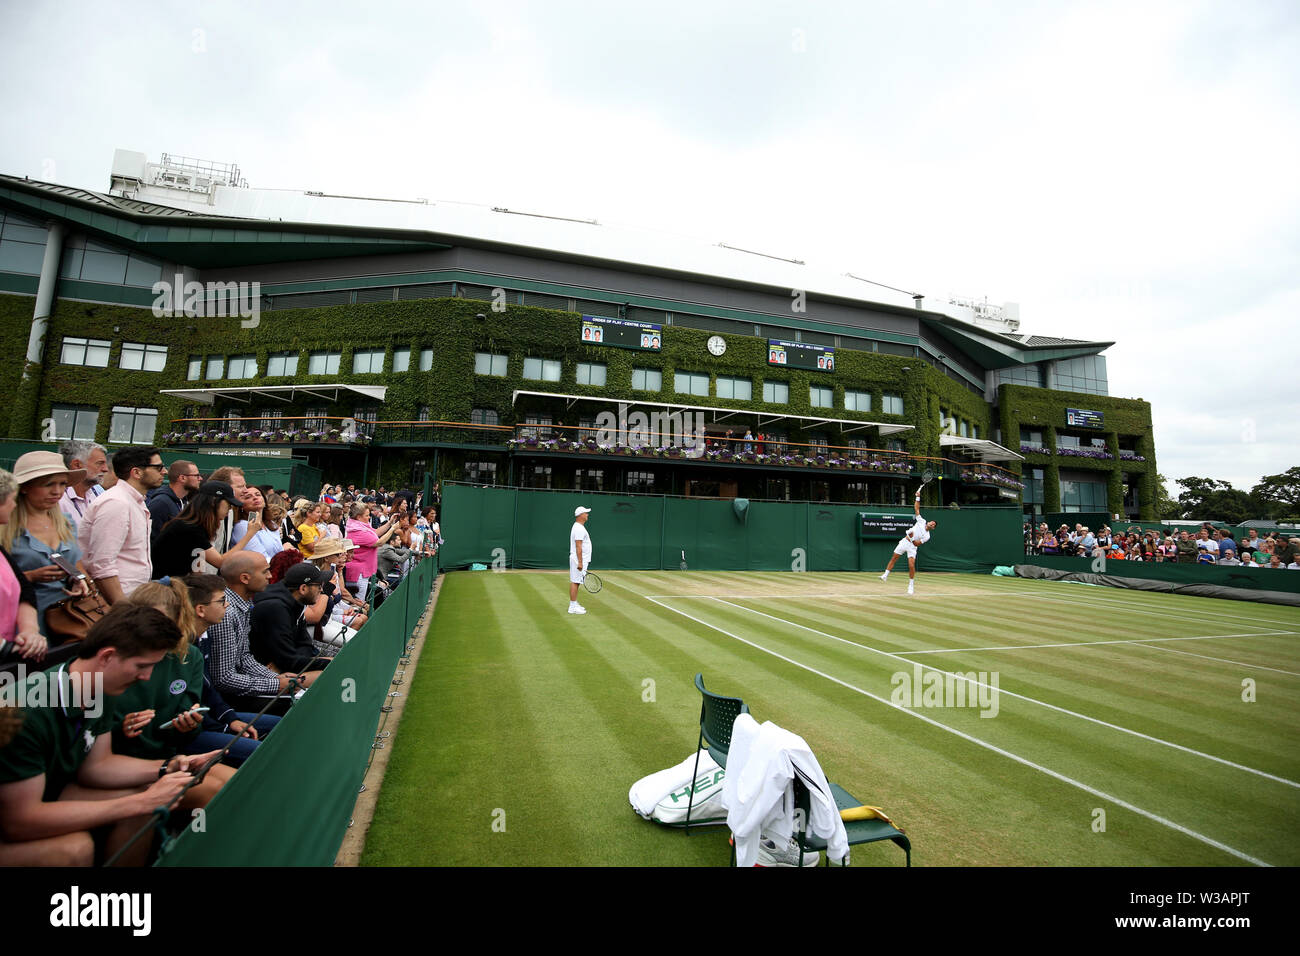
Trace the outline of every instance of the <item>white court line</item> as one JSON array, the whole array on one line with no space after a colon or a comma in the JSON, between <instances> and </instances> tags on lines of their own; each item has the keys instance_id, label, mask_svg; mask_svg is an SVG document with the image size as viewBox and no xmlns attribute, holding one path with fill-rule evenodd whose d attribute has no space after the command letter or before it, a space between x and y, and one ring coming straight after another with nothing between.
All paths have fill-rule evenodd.
<instances>
[{"instance_id":1,"label":"white court line","mask_svg":"<svg viewBox=\"0 0 1300 956\"><path fill-rule=\"evenodd\" d=\"M1102 645L1135 644L1144 644L1159 641L1176 641L1230 638L1279 636L1298 633L1290 631L1276 631L1274 632L1230 634L1187 637L1175 637L1155 639L1141 639L1077 642L1068 642L1055 644L1023 645L996 647L974 647L895 652L902 656L910 656L926 654L939 654L969 651L994 651L1036 649Z\"/></svg>"},{"instance_id":2,"label":"white court line","mask_svg":"<svg viewBox=\"0 0 1300 956\"><path fill-rule=\"evenodd\" d=\"M835 677L792 659L663 603L650 597L645 598L653 603L731 638L924 722L1085 792L1114 804L1254 865L1272 866L1266 862L1144 809L983 740L941 723L925 715L887 700Z\"/></svg>"},{"instance_id":3,"label":"white court line","mask_svg":"<svg viewBox=\"0 0 1300 956\"><path fill-rule=\"evenodd\" d=\"M746 607L715 598L717 602L825 637L919 667L936 671L942 674L963 680L978 687L985 687L995 691L999 696L1004 695L1018 699L1145 740L1237 769L1295 788L1300 789L1300 783L1182 745L1156 737L1036 699L968 678L961 674L913 661L899 655L862 644Z\"/></svg>"},{"instance_id":4,"label":"white court line","mask_svg":"<svg viewBox=\"0 0 1300 956\"><path fill-rule=\"evenodd\" d=\"M1196 654L1169 648L1158 647L1153 645L1152 649L1166 651L1218 662L1231 664L1249 669L1263 670L1300 677L1300 673L1269 667Z\"/></svg>"}]
</instances>

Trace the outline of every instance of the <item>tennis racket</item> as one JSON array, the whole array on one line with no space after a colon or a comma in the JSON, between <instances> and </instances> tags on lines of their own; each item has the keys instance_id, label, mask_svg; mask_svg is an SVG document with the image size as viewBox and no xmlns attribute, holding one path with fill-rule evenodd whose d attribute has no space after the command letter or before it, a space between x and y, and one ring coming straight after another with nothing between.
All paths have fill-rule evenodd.
<instances>
[{"instance_id":1,"label":"tennis racket","mask_svg":"<svg viewBox=\"0 0 1300 956\"><path fill-rule=\"evenodd\" d=\"M685 571L688 569L687 560L686 562L684 550L682 550L681 553L680 570Z\"/></svg>"},{"instance_id":2,"label":"tennis racket","mask_svg":"<svg viewBox=\"0 0 1300 956\"><path fill-rule=\"evenodd\" d=\"M602 590L603 584L599 576L590 572L585 572L583 580L583 587L589 592L594 593L598 593Z\"/></svg>"}]
</instances>

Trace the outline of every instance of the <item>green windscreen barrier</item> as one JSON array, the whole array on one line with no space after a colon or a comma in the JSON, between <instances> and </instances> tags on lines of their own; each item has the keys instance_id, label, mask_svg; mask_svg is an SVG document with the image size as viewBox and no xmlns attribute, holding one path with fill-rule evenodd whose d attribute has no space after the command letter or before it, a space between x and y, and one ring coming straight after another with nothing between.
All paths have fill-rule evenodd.
<instances>
[{"instance_id":1,"label":"green windscreen barrier","mask_svg":"<svg viewBox=\"0 0 1300 956\"><path fill-rule=\"evenodd\" d=\"M677 569L683 554L691 570L756 570L857 571L884 568L897 540L859 540L861 505L749 501L744 522L738 520L733 500L584 494L580 492L485 488L445 485L440 518L445 542L439 557L442 568L459 568L477 563L518 568L566 568L574 509L580 505L593 509L586 526L592 541L592 567L598 570L642 570ZM918 557L918 568L939 571L991 571L994 566L1014 564L1023 557L1020 512L1015 507L961 510L923 509L923 516L939 523Z\"/></svg>"},{"instance_id":2,"label":"green windscreen barrier","mask_svg":"<svg viewBox=\"0 0 1300 956\"><path fill-rule=\"evenodd\" d=\"M352 641L347 644L319 678L206 808L200 832L187 828L158 861L159 866L328 866L334 862L352 813L399 656L425 608L435 574L435 563L428 559L413 569Z\"/></svg>"},{"instance_id":3,"label":"green windscreen barrier","mask_svg":"<svg viewBox=\"0 0 1300 956\"><path fill-rule=\"evenodd\" d=\"M1202 584L1238 589L1300 593L1300 572L1265 568L1244 569L1240 567L1162 562L1136 562L1124 560L1107 560L1103 566L1095 559L1055 556L1022 556L1011 563L1075 572L1096 573L1125 578L1134 578L1166 582L1179 585Z\"/></svg>"}]
</instances>

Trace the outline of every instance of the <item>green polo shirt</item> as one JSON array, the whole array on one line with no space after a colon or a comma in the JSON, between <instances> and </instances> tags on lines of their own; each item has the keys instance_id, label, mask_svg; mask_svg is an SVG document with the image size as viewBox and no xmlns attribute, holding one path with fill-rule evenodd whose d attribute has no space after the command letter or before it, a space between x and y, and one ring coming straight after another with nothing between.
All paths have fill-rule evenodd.
<instances>
[{"instance_id":1,"label":"green polo shirt","mask_svg":"<svg viewBox=\"0 0 1300 956\"><path fill-rule=\"evenodd\" d=\"M135 757L161 760L175 755L200 732L201 727L186 735L170 728L163 732L159 727L200 701L203 689L203 656L196 646L190 644L184 663L173 653L166 654L154 668L149 680L137 682L112 701L113 725L113 753ZM122 725L126 714L150 709L155 711L155 717L138 737L126 738Z\"/></svg>"},{"instance_id":2,"label":"green polo shirt","mask_svg":"<svg viewBox=\"0 0 1300 956\"><path fill-rule=\"evenodd\" d=\"M66 671L69 664L65 663L29 676L20 686L12 685L6 689L6 696L23 705L23 722L17 735L0 753L0 784L18 782L45 774L44 802L56 801L66 785L74 780L98 736L110 730L113 710L111 699L98 701L91 711L102 710L99 717L91 717L75 704L89 702L76 700Z\"/></svg>"}]
</instances>

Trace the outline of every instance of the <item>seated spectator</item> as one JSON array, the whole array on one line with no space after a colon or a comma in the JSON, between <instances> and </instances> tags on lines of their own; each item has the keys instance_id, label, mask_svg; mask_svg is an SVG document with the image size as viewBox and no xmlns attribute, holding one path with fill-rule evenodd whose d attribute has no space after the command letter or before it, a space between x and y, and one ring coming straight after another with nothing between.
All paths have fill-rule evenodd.
<instances>
[{"instance_id":1,"label":"seated spectator","mask_svg":"<svg viewBox=\"0 0 1300 956\"><path fill-rule=\"evenodd\" d=\"M58 506L69 483L77 481L84 473L67 471L60 456L56 453L36 451L22 455L15 463L14 479L19 486L14 509L7 523L0 527L0 542L35 591L38 629L47 639L51 636L45 624L45 612L50 606L71 596L80 596L89 592L84 581L69 582L68 575L52 562L54 554L70 565L77 565L81 557L74 524Z\"/></svg>"},{"instance_id":2,"label":"seated spectator","mask_svg":"<svg viewBox=\"0 0 1300 956\"><path fill-rule=\"evenodd\" d=\"M322 506L318 503L312 502L303 498L294 512L293 519L298 535L298 549L303 557L310 557L314 549L315 543L321 532L319 526Z\"/></svg>"},{"instance_id":3,"label":"seated spectator","mask_svg":"<svg viewBox=\"0 0 1300 956\"><path fill-rule=\"evenodd\" d=\"M1235 551L1228 550L1225 555L1221 555L1217 562L1217 566L1241 566L1243 562L1237 559ZM1247 557L1247 562L1250 562Z\"/></svg>"},{"instance_id":4,"label":"seated spectator","mask_svg":"<svg viewBox=\"0 0 1300 956\"><path fill-rule=\"evenodd\" d=\"M239 767L275 727L281 718L271 715L237 711L226 701L212 681L209 667L211 643L206 630L221 621L226 612L225 582L219 575L191 574L184 579L194 610L197 635L196 643L204 659L204 687L202 703L210 709L203 717L201 730L185 749L188 754L224 749L230 745L223 762Z\"/></svg>"},{"instance_id":5,"label":"seated spectator","mask_svg":"<svg viewBox=\"0 0 1300 956\"><path fill-rule=\"evenodd\" d=\"M1273 569L1283 569L1286 567L1277 553L1270 555L1268 568Z\"/></svg>"},{"instance_id":6,"label":"seated spectator","mask_svg":"<svg viewBox=\"0 0 1300 956\"><path fill-rule=\"evenodd\" d=\"M1265 538L1261 547L1256 550L1252 556L1253 560L1257 566L1263 567L1268 565L1274 552L1274 545L1271 538Z\"/></svg>"},{"instance_id":7,"label":"seated spectator","mask_svg":"<svg viewBox=\"0 0 1300 956\"><path fill-rule=\"evenodd\" d=\"M222 566L220 575L225 582L226 611L222 618L208 626L207 633L210 648L204 650L209 674L215 687L227 701L241 711L261 710L257 697L283 693L291 688L292 679L297 678L306 686L311 675L277 674L255 659L250 650L251 609L255 596L269 585L268 565L262 555L246 551L231 556ZM297 554L287 550L284 554Z\"/></svg>"},{"instance_id":8,"label":"seated spectator","mask_svg":"<svg viewBox=\"0 0 1300 956\"><path fill-rule=\"evenodd\" d=\"M282 498L274 495L270 498L263 498L260 489L250 488L246 495L244 506L244 517L233 527L232 534L238 539L242 539L248 528L248 521L252 514L259 513L261 517L260 526L243 550L261 554L270 561L285 548L280 529L286 506ZM258 512L258 502L265 503Z\"/></svg>"},{"instance_id":9,"label":"seated spectator","mask_svg":"<svg viewBox=\"0 0 1300 956\"><path fill-rule=\"evenodd\" d=\"M1284 565L1290 564L1300 552L1300 538L1292 537L1293 538L1284 539L1281 545L1275 548L1275 552L1279 557Z\"/></svg>"},{"instance_id":10,"label":"seated spectator","mask_svg":"<svg viewBox=\"0 0 1300 956\"><path fill-rule=\"evenodd\" d=\"M316 552L310 562L327 576L321 587L321 596L313 606L307 609L304 616L308 624L316 626L314 638L320 643L339 648L366 623L368 605L354 598L346 588L342 573L345 551L342 540L324 539L317 542Z\"/></svg>"},{"instance_id":11,"label":"seated spectator","mask_svg":"<svg viewBox=\"0 0 1300 956\"><path fill-rule=\"evenodd\" d=\"M1218 548L1220 559L1227 553L1231 553L1235 558L1236 544L1231 535L1230 530L1216 530L1214 535Z\"/></svg>"},{"instance_id":12,"label":"seated spectator","mask_svg":"<svg viewBox=\"0 0 1300 956\"><path fill-rule=\"evenodd\" d=\"M1097 535L1097 544L1105 550L1109 551L1113 542L1113 535L1109 526L1104 526Z\"/></svg>"},{"instance_id":13,"label":"seated spectator","mask_svg":"<svg viewBox=\"0 0 1300 956\"><path fill-rule=\"evenodd\" d=\"M0 546L4 558L0 563L0 663L20 659L38 661L44 658L47 647L46 639L41 634L34 586L15 563L7 550ZM11 473L0 469L0 532L6 527L16 506L18 484Z\"/></svg>"},{"instance_id":14,"label":"seated spectator","mask_svg":"<svg viewBox=\"0 0 1300 956\"><path fill-rule=\"evenodd\" d=\"M1142 557L1144 562L1154 562L1156 559L1157 543L1153 533L1149 533L1143 536L1141 543Z\"/></svg>"},{"instance_id":15,"label":"seated spectator","mask_svg":"<svg viewBox=\"0 0 1300 956\"><path fill-rule=\"evenodd\" d=\"M1157 553L1157 561L1163 561L1174 562L1177 558L1177 548L1173 538L1170 536L1166 535Z\"/></svg>"},{"instance_id":16,"label":"seated spectator","mask_svg":"<svg viewBox=\"0 0 1300 956\"><path fill-rule=\"evenodd\" d=\"M164 526L172 519L179 515L187 498L199 488L203 478L194 462L178 459L170 465L167 473L168 483L150 491L146 497L146 503L152 519L151 545L156 541Z\"/></svg>"},{"instance_id":17,"label":"seated spectator","mask_svg":"<svg viewBox=\"0 0 1300 956\"><path fill-rule=\"evenodd\" d=\"M230 555L242 551L261 527L260 515L256 514L248 521L243 536L222 554L212 543L233 507L238 505L232 486L219 480L204 483L186 502L186 506L179 516L171 520L158 536L153 549L153 574L155 578L166 576L180 577L200 569L200 559L217 570Z\"/></svg>"},{"instance_id":18,"label":"seated spectator","mask_svg":"<svg viewBox=\"0 0 1300 956\"><path fill-rule=\"evenodd\" d=\"M1056 555L1060 553L1060 549L1056 535L1050 532L1048 532L1042 543L1042 553L1045 555Z\"/></svg>"},{"instance_id":19,"label":"seated spectator","mask_svg":"<svg viewBox=\"0 0 1300 956\"><path fill-rule=\"evenodd\" d=\"M116 853L148 822L156 808L178 801L181 808L202 806L208 781L185 791L198 771L205 769L216 754L174 757L162 762L116 754L112 750L113 708L98 697L97 687L107 697L117 697L148 676L182 640L176 625L155 608L122 605L116 606L94 626L79 647L77 658L28 679L51 681L68 694L62 707L26 707L18 733L0 752L0 863L27 865L90 865L95 858ZM120 862L137 865L146 863L152 842L147 838L133 842Z\"/></svg>"},{"instance_id":20,"label":"seated spectator","mask_svg":"<svg viewBox=\"0 0 1300 956\"><path fill-rule=\"evenodd\" d=\"M316 645L304 617L304 609L316 603L327 576L309 563L301 563L290 567L281 582L270 585L255 598L251 617L250 643L255 657L277 673L301 673L308 670L324 668L331 655L325 647Z\"/></svg>"}]
</instances>

